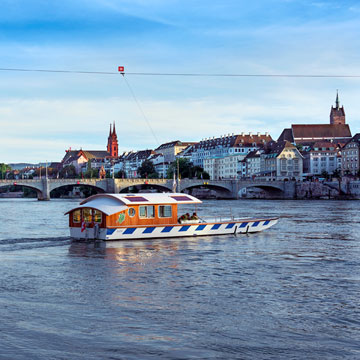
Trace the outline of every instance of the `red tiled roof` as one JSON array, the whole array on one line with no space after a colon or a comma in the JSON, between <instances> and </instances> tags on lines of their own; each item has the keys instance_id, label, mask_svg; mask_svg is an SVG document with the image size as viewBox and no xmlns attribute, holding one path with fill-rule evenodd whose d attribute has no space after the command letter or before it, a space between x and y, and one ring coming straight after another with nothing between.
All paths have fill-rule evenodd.
<instances>
[{"instance_id":1,"label":"red tiled roof","mask_svg":"<svg viewBox=\"0 0 360 360\"><path fill-rule=\"evenodd\" d=\"M295 141L298 139L317 139L340 138L351 138L351 132L348 124L339 124L335 125L327 124L315 124L301 125L293 124L292 128Z\"/></svg>"}]
</instances>

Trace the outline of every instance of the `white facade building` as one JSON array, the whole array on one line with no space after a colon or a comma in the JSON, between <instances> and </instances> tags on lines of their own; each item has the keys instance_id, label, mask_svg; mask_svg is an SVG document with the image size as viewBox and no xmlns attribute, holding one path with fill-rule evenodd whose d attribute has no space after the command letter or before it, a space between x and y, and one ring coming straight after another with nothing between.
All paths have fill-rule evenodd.
<instances>
[{"instance_id":1,"label":"white facade building","mask_svg":"<svg viewBox=\"0 0 360 360\"><path fill-rule=\"evenodd\" d=\"M202 167L204 171L208 172L211 180L224 179L233 179L239 176L238 172L239 162L243 160L247 154L255 149L263 148L266 144L272 140L268 133L262 135L258 132L255 136L251 133L247 134L243 133L239 135L231 135L223 136L218 138L204 139L194 146L191 155L193 165Z\"/></svg>"}]
</instances>

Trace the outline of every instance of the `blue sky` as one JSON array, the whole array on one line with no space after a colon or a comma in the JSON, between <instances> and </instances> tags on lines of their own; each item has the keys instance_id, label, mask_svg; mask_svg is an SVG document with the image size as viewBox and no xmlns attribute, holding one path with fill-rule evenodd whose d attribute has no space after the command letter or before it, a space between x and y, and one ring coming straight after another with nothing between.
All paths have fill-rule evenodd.
<instances>
[{"instance_id":1,"label":"blue sky","mask_svg":"<svg viewBox=\"0 0 360 360\"><path fill-rule=\"evenodd\" d=\"M331 74L360 75L360 4L356 1L260 0L256 1L150 0L64 0L60 2L33 0L1 0L0 27L0 68L17 68L98 71L116 71L118 65L124 65L127 72L180 72L203 73L279 74ZM218 78L160 77L128 75L127 79L156 135L155 140L121 75L97 75L8 72L0 71L0 162L18 162L61 161L66 149L105 149L109 124L116 121L120 150L155 148L160 143L174 140L195 141L208 137L231 133L268 131L276 139L284 127L297 123L328 123L330 107L334 102L337 88L353 134L360 131L360 79Z\"/></svg>"}]
</instances>

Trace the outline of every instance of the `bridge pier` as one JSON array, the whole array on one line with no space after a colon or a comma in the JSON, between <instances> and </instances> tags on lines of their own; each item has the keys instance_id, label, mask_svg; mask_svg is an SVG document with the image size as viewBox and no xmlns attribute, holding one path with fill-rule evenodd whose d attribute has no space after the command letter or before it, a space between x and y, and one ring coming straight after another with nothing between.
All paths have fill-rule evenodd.
<instances>
[{"instance_id":1,"label":"bridge pier","mask_svg":"<svg viewBox=\"0 0 360 360\"><path fill-rule=\"evenodd\" d=\"M47 178L43 178L45 179L42 179L42 190L37 192L38 200L39 201L49 201L50 199L50 194L49 183Z\"/></svg>"}]
</instances>

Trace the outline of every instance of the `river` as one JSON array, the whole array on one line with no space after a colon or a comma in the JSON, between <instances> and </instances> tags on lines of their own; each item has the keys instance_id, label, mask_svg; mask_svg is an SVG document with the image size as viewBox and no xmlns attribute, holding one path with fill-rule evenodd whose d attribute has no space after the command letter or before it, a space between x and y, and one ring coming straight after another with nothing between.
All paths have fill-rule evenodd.
<instances>
[{"instance_id":1,"label":"river","mask_svg":"<svg viewBox=\"0 0 360 360\"><path fill-rule=\"evenodd\" d=\"M74 242L68 237L67 216L62 215L78 201L54 200L43 202L30 199L0 199L0 262L1 266L0 289L0 359L22 360L37 359L310 359L360 359L360 201L311 201L207 200L198 209L199 215L215 215L268 216L277 215L282 217L277 225L262 233L237 236L205 237L125 242L94 243Z\"/></svg>"}]
</instances>

